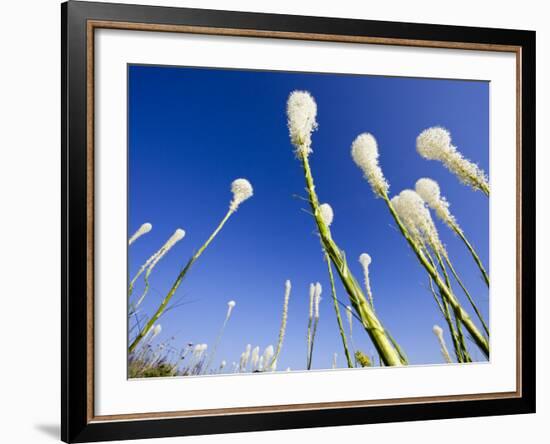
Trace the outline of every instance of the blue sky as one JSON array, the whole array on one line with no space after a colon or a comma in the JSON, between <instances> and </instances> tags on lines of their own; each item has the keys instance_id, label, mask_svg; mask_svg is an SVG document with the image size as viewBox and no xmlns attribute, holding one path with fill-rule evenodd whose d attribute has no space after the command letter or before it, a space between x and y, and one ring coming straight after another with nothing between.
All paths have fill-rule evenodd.
<instances>
[{"instance_id":1,"label":"blue sky","mask_svg":"<svg viewBox=\"0 0 550 444\"><path fill-rule=\"evenodd\" d=\"M377 314L405 351L411 364L442 363L442 358L431 326L445 324L428 290L426 275L395 226L382 199L376 199L349 155L351 142L361 132L370 131L378 140L381 165L393 195L414 185L418 178L430 177L438 181L450 207L488 269L489 199L463 185L439 163L421 158L415 151L415 137L426 127L440 125L449 129L459 150L489 173L489 84L485 82L307 73L298 73L129 65L129 235L146 221L154 228L129 248L129 276L133 276L141 264L179 227L187 234L157 265L151 277L151 290L142 307L152 314L190 256L201 246L228 209L231 181L242 176L252 183L255 195L241 206L189 273L173 300L184 304L168 312L160 321L163 329L157 341L169 341L177 349L189 342L213 345L231 299L237 302L215 359L236 362L247 345L277 345L285 280L292 280L287 332L278 368L303 369L305 365L309 282L320 281L324 289L312 368L330 368L334 352L338 353L338 365L346 366L329 290L329 283L313 219L304 210L308 204L293 195L305 195L303 173L289 142L285 108L289 93L296 89L309 91L317 101L319 129L313 136L313 150L310 161L320 201L330 203L335 211L332 233L358 280L364 279L357 259L363 251L372 255L370 274ZM437 220L436 224L458 272L488 320L489 294L473 261L458 238ZM372 356L374 348L357 321L353 327L356 348ZM337 281L338 298L345 301L348 295ZM482 358L472 344L473 358Z\"/></svg>"}]
</instances>

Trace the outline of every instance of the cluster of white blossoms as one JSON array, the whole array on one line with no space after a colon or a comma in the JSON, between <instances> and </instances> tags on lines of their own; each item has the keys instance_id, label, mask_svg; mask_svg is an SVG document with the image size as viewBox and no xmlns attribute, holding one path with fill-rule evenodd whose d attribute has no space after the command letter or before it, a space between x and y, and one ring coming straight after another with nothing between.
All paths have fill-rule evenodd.
<instances>
[{"instance_id":1,"label":"cluster of white blossoms","mask_svg":"<svg viewBox=\"0 0 550 444\"><path fill-rule=\"evenodd\" d=\"M314 315L315 319L319 319L319 307L321 299L322 287L321 285L318 281L315 285L314 298Z\"/></svg>"},{"instance_id":2,"label":"cluster of white blossoms","mask_svg":"<svg viewBox=\"0 0 550 444\"><path fill-rule=\"evenodd\" d=\"M319 209L321 217L326 226L328 227L332 224L334 216L334 213L331 206L327 203L326 203L319 205Z\"/></svg>"},{"instance_id":3,"label":"cluster of white blossoms","mask_svg":"<svg viewBox=\"0 0 550 444\"><path fill-rule=\"evenodd\" d=\"M150 331L152 331L151 341L157 336L161 333L162 329L162 327L160 324L156 324Z\"/></svg>"},{"instance_id":4,"label":"cluster of white blossoms","mask_svg":"<svg viewBox=\"0 0 550 444\"><path fill-rule=\"evenodd\" d=\"M359 257L359 261L362 266L364 274L364 281L365 287L367 294L372 306L373 304L373 298L370 284L369 271L369 266L372 261L371 256L366 253L362 253Z\"/></svg>"},{"instance_id":5,"label":"cluster of white blossoms","mask_svg":"<svg viewBox=\"0 0 550 444\"><path fill-rule=\"evenodd\" d=\"M272 364L271 362L274 355L274 349L273 345L268 345L270 346L266 347L261 358L261 366L259 366L259 370L262 371L271 371L276 369L276 362L275 360Z\"/></svg>"},{"instance_id":6,"label":"cluster of white blossoms","mask_svg":"<svg viewBox=\"0 0 550 444\"><path fill-rule=\"evenodd\" d=\"M436 336L440 345L442 354L443 354L444 358L447 363L451 363L452 361L451 357L450 357L443 335L443 329L439 326L434 324L433 328L433 332Z\"/></svg>"},{"instance_id":7,"label":"cluster of white blossoms","mask_svg":"<svg viewBox=\"0 0 550 444\"><path fill-rule=\"evenodd\" d=\"M433 332L438 338L442 338L443 336L443 330L440 326L436 325L434 325L433 328Z\"/></svg>"},{"instance_id":8,"label":"cluster of white blossoms","mask_svg":"<svg viewBox=\"0 0 550 444\"><path fill-rule=\"evenodd\" d=\"M417 138L416 143L418 153L423 157L430 160L439 160L465 184L482 191L489 189L488 180L484 172L479 166L465 158L463 156L451 142L451 137L449 132L445 129L441 127L431 127L421 132Z\"/></svg>"},{"instance_id":9,"label":"cluster of white blossoms","mask_svg":"<svg viewBox=\"0 0 550 444\"><path fill-rule=\"evenodd\" d=\"M233 198L230 204L230 211L236 211L240 204L249 198L253 195L253 188L249 181L243 178L240 178L233 181L231 185L231 191L233 194Z\"/></svg>"},{"instance_id":10,"label":"cluster of white blossoms","mask_svg":"<svg viewBox=\"0 0 550 444\"><path fill-rule=\"evenodd\" d=\"M231 300L227 302L228 308L226 316L226 321L229 319L236 304L237 303L233 300Z\"/></svg>"},{"instance_id":11,"label":"cluster of white blossoms","mask_svg":"<svg viewBox=\"0 0 550 444\"><path fill-rule=\"evenodd\" d=\"M252 351L250 360L251 368L253 372L258 370L259 358L260 358L259 354L259 350L260 350L259 346L256 346Z\"/></svg>"},{"instance_id":12,"label":"cluster of white blossoms","mask_svg":"<svg viewBox=\"0 0 550 444\"><path fill-rule=\"evenodd\" d=\"M175 244L185 236L185 231L182 229L177 229L161 248L148 258L144 264L140 268L130 283L130 288L133 288L137 280L145 270L147 270L146 277L147 279L149 277L152 271L155 266L160 260ZM138 304L138 306L143 297L142 295Z\"/></svg>"},{"instance_id":13,"label":"cluster of white blossoms","mask_svg":"<svg viewBox=\"0 0 550 444\"><path fill-rule=\"evenodd\" d=\"M389 185L384 176L378 162L379 154L376 139L370 133L363 133L356 138L352 144L351 153L353 160L356 164L363 172L365 177L368 181L375 195L382 197L388 193Z\"/></svg>"},{"instance_id":14,"label":"cluster of white blossoms","mask_svg":"<svg viewBox=\"0 0 550 444\"><path fill-rule=\"evenodd\" d=\"M153 259L148 268L146 274L147 279L155 266L170 249L179 241L184 238L185 234L184 230L178 227L172 235L155 255L153 255Z\"/></svg>"},{"instance_id":15,"label":"cluster of white blossoms","mask_svg":"<svg viewBox=\"0 0 550 444\"><path fill-rule=\"evenodd\" d=\"M140 226L140 227L131 237L129 240L129 245L130 245L143 235L151 231L153 225L149 223L145 223Z\"/></svg>"},{"instance_id":16,"label":"cluster of white blossoms","mask_svg":"<svg viewBox=\"0 0 550 444\"><path fill-rule=\"evenodd\" d=\"M446 254L443 245L440 240L438 233L430 213L421 197L414 190L405 189L398 195L393 197L391 202L401 221L415 242L421 245L429 245L434 251L442 254Z\"/></svg>"},{"instance_id":17,"label":"cluster of white blossoms","mask_svg":"<svg viewBox=\"0 0 550 444\"><path fill-rule=\"evenodd\" d=\"M427 204L431 208L436 212L437 216L451 228L458 227L455 219L449 209L449 203L445 197L441 196L440 188L437 182L428 178L421 178L416 182L415 189L420 196Z\"/></svg>"},{"instance_id":18,"label":"cluster of white blossoms","mask_svg":"<svg viewBox=\"0 0 550 444\"><path fill-rule=\"evenodd\" d=\"M309 92L305 91L293 91L290 95L287 102L287 110L288 126L291 142L295 148L295 152L298 158L302 157L306 157L312 152L311 145L311 134L318 126L316 120L317 106L315 101Z\"/></svg>"},{"instance_id":19,"label":"cluster of white blossoms","mask_svg":"<svg viewBox=\"0 0 550 444\"><path fill-rule=\"evenodd\" d=\"M309 289L309 319L311 320L313 317L314 302L315 296L315 284L313 283L311 283Z\"/></svg>"},{"instance_id":20,"label":"cluster of white blossoms","mask_svg":"<svg viewBox=\"0 0 550 444\"><path fill-rule=\"evenodd\" d=\"M247 344L245 351L241 354L240 358L239 369L240 372L244 371L248 365L249 359L250 359L251 349L252 348L251 344Z\"/></svg>"},{"instance_id":21,"label":"cluster of white blossoms","mask_svg":"<svg viewBox=\"0 0 550 444\"><path fill-rule=\"evenodd\" d=\"M203 344L205 343L201 344L196 344L193 349L193 355L196 360L200 360L203 355L206 351L208 347L207 344Z\"/></svg>"}]
</instances>

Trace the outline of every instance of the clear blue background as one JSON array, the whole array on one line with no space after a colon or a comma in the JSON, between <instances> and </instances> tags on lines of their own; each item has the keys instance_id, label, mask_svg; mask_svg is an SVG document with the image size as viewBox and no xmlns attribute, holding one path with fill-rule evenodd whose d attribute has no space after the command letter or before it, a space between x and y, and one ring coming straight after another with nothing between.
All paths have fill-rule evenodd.
<instances>
[{"instance_id":1,"label":"clear blue background","mask_svg":"<svg viewBox=\"0 0 550 444\"><path fill-rule=\"evenodd\" d=\"M435 124L448 128L461 152L489 173L489 86L488 82L302 73L272 72L130 65L129 76L129 235L145 222L152 222L153 230L129 248L129 276L133 276L141 264L162 245L177 227L188 233L157 265L151 279L151 290L141 307L152 314L190 256L200 247L224 215L231 199L230 182L244 176L254 185L254 197L244 203L189 273L172 301L181 305L160 318L163 329L157 340L179 348L190 342L213 344L224 319L229 299L237 302L214 361L227 360L229 368L249 343L263 347L277 343L285 280L292 280L287 333L277 369L305 368L309 282L320 281L324 290L312 368L330 368L334 352L338 353L338 366L346 366L329 290L329 282L313 220L304 210L308 204L292 195L305 195L303 172L289 141L285 108L289 93L296 89L309 91L317 101L319 129L313 136L313 151L310 160L320 200L331 204L336 215L331 231L359 281L364 280L357 258L363 251L372 255L371 280L377 314L403 348L412 364L442 363L442 359L432 325L446 326L427 288L427 276L396 229L383 201L375 197L350 156L350 144L359 133L369 131L378 139L381 166L390 185L390 195L413 186L418 178L430 177L438 181L457 218L488 268L488 198L460 184L440 163L422 159L415 151L415 140L420 131ZM437 219L436 224L458 271L488 320L488 292L473 261L459 239ZM354 322L355 347L371 355L375 352L366 333ZM337 281L338 297L345 302L348 296ZM472 343L473 358L483 359Z\"/></svg>"}]
</instances>

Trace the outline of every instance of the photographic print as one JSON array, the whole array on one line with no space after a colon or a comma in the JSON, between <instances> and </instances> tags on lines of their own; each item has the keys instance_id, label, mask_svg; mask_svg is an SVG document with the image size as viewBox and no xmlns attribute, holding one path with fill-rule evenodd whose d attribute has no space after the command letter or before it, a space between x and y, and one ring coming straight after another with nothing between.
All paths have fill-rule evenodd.
<instances>
[{"instance_id":1,"label":"photographic print","mask_svg":"<svg viewBox=\"0 0 550 444\"><path fill-rule=\"evenodd\" d=\"M465 80L129 64L128 69L128 378L179 377L342 369L364 371L377 367L395 366L484 364L490 360L489 175L489 81Z\"/></svg>"}]
</instances>

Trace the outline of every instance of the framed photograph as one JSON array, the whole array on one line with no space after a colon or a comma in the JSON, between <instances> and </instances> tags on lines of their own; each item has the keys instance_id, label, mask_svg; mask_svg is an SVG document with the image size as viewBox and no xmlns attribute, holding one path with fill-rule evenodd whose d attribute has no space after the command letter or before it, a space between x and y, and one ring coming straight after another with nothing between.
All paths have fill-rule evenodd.
<instances>
[{"instance_id":1,"label":"framed photograph","mask_svg":"<svg viewBox=\"0 0 550 444\"><path fill-rule=\"evenodd\" d=\"M62 440L81 442L527 413L535 412L535 32L524 31L68 1L62 5Z\"/></svg>"}]
</instances>

